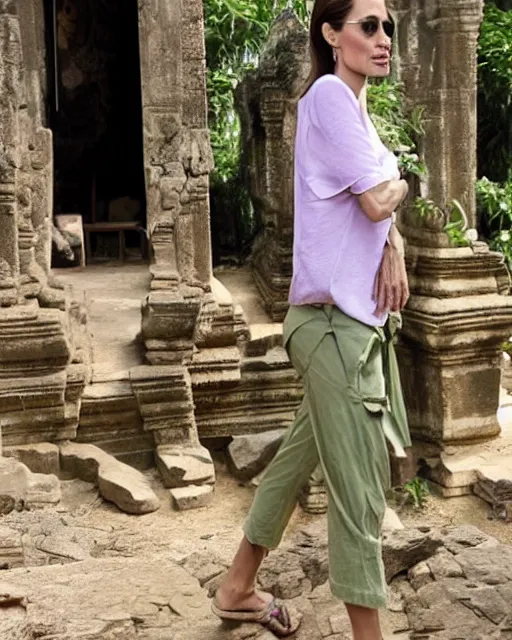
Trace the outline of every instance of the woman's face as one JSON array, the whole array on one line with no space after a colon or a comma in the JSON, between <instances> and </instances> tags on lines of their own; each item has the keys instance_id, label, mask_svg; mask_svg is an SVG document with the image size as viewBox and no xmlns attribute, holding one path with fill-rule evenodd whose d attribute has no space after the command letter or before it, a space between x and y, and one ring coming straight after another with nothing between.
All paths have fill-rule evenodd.
<instances>
[{"instance_id":1,"label":"woman's face","mask_svg":"<svg viewBox=\"0 0 512 640\"><path fill-rule=\"evenodd\" d=\"M337 66L346 69L349 73L367 77L387 77L390 72L391 44L391 37L384 32L387 26L382 24L390 20L384 0L354 0L353 7L346 20L341 31L327 30L329 34L328 41L332 46L331 37L335 40L334 46L338 60ZM324 36L328 35L324 30Z\"/></svg>"}]
</instances>

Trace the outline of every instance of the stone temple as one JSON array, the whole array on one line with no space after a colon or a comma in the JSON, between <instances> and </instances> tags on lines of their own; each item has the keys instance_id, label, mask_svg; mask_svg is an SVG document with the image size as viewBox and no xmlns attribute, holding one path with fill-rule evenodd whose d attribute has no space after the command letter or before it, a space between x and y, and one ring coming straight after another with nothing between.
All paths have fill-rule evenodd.
<instances>
[{"instance_id":1,"label":"stone temple","mask_svg":"<svg viewBox=\"0 0 512 640\"><path fill-rule=\"evenodd\" d=\"M293 146L296 99L308 67L307 32L294 16L286 12L274 25L258 67L237 90L237 103L243 127L243 148L249 191L263 228L252 247L251 270L235 274L213 271L209 208L209 176L213 165L208 131L203 8L201 0L55 0L0 0L0 455L22 461L36 473L43 472L35 446L46 442L66 469L89 479L88 460L106 498L113 475L130 472L120 462L142 467L156 462L166 486L176 492L188 487L192 502L204 504L216 479L208 447L233 436L288 427L303 391L282 347L282 320L286 312L293 236ZM408 242L407 256L412 292L398 348L411 427L417 446L417 457L429 466L430 479L451 494L469 491L480 476L475 460L482 440L512 457L512 442L498 425L501 343L510 335L512 304L503 259L480 242L465 248L451 248L438 220L418 228L406 206L399 222ZM414 188L444 206L452 197L461 200L473 227L475 223L474 181L476 177L476 50L483 0L394 0L390 3L399 23L398 68L410 106L424 105L426 134L420 148L428 169L428 179ZM67 216L81 216L87 250L81 262L114 247L121 259L138 245L146 266L134 272L95 264L63 275L52 270L52 243L63 237L56 226ZM127 359L99 358L98 340L103 337L108 355L129 316L136 326ZM109 293L91 300L92 281L104 284ZM104 314L117 288L127 295ZM150 499L141 510L154 508ZM95 311L103 305L100 322Z\"/></svg>"}]
</instances>

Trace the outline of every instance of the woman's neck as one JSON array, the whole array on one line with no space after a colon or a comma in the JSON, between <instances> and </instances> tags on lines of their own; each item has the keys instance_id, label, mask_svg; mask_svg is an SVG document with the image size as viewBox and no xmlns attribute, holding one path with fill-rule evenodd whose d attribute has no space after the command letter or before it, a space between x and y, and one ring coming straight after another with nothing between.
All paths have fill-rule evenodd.
<instances>
[{"instance_id":1,"label":"woman's neck","mask_svg":"<svg viewBox=\"0 0 512 640\"><path fill-rule=\"evenodd\" d=\"M367 83L366 79L364 85L359 93L358 100L360 104L362 113L365 115L369 114L368 113L367 104Z\"/></svg>"},{"instance_id":2,"label":"woman's neck","mask_svg":"<svg viewBox=\"0 0 512 640\"><path fill-rule=\"evenodd\" d=\"M345 84L351 88L358 100L360 99L362 94L366 94L367 77L348 69L343 63L339 55L334 72Z\"/></svg>"}]
</instances>

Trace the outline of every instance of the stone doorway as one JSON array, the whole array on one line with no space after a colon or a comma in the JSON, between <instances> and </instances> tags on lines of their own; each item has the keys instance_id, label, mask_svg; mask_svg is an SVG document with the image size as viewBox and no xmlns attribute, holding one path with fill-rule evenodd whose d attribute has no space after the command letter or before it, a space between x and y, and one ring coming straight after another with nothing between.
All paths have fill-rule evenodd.
<instances>
[{"instance_id":1,"label":"stone doorway","mask_svg":"<svg viewBox=\"0 0 512 640\"><path fill-rule=\"evenodd\" d=\"M86 225L96 224L95 230L89 233L88 261L117 258L140 258L145 249L140 235L146 227L146 205L144 175L142 109L137 0L49 0L45 3L47 86L47 121L53 133L54 169L54 215L79 214ZM54 266L61 266L58 257L54 255ZM101 232L98 223L109 223ZM125 222L128 230L120 231Z\"/></svg>"}]
</instances>

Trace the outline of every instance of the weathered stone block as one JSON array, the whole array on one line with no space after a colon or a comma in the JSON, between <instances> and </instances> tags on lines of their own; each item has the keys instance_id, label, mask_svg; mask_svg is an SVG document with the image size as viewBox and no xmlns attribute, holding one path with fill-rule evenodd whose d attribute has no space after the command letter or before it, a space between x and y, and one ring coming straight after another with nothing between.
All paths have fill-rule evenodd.
<instances>
[{"instance_id":1,"label":"weathered stone block","mask_svg":"<svg viewBox=\"0 0 512 640\"><path fill-rule=\"evenodd\" d=\"M23 566L24 564L24 556L21 535L19 531L6 527L0 526L0 569L11 569ZM2 606L2 595L1 584L0 587L0 606Z\"/></svg>"},{"instance_id":2,"label":"weathered stone block","mask_svg":"<svg viewBox=\"0 0 512 640\"><path fill-rule=\"evenodd\" d=\"M17 500L23 498L29 485L30 477L30 471L26 466L14 459L8 458L0 457L0 489L1 495L7 495L12 497Z\"/></svg>"},{"instance_id":3,"label":"weathered stone block","mask_svg":"<svg viewBox=\"0 0 512 640\"><path fill-rule=\"evenodd\" d=\"M157 447L156 456L157 465L162 477L164 484L167 488L173 488L184 487L192 485L213 484L215 481L215 471L211 455L207 449L203 447L175 447L162 445Z\"/></svg>"},{"instance_id":4,"label":"weathered stone block","mask_svg":"<svg viewBox=\"0 0 512 640\"><path fill-rule=\"evenodd\" d=\"M143 514L157 510L160 506L160 502L152 490L146 478L134 468L120 462L94 445L70 443L61 446L61 466L63 471L67 471L83 480L97 484L99 491L105 499L114 503L123 511L133 514Z\"/></svg>"},{"instance_id":5,"label":"weathered stone block","mask_svg":"<svg viewBox=\"0 0 512 640\"><path fill-rule=\"evenodd\" d=\"M213 498L214 491L213 486L209 485L198 486L192 485L191 486L179 488L171 489L170 493L175 507L180 510L185 510L207 506Z\"/></svg>"},{"instance_id":6,"label":"weathered stone block","mask_svg":"<svg viewBox=\"0 0 512 640\"><path fill-rule=\"evenodd\" d=\"M122 511L132 514L141 514L150 513L160 508L160 501L150 487L148 482L144 476L134 469L115 460L116 463L105 464L100 467L98 478L98 488L104 499L117 505Z\"/></svg>"},{"instance_id":7,"label":"weathered stone block","mask_svg":"<svg viewBox=\"0 0 512 640\"><path fill-rule=\"evenodd\" d=\"M28 486L25 495L25 502L28 507L40 507L59 503L61 499L61 489L60 482L57 476L49 474L31 474Z\"/></svg>"},{"instance_id":8,"label":"weathered stone block","mask_svg":"<svg viewBox=\"0 0 512 640\"><path fill-rule=\"evenodd\" d=\"M384 532L382 546L386 578L389 584L393 577L400 573L408 570L422 561L430 557L442 544L440 540L418 530L406 529L402 531L398 530L388 532Z\"/></svg>"},{"instance_id":9,"label":"weathered stone block","mask_svg":"<svg viewBox=\"0 0 512 640\"><path fill-rule=\"evenodd\" d=\"M228 464L233 474L238 478L244 480L249 480L262 471L275 455L283 439L286 430L281 429L253 435L241 436L235 436L230 444L228 448Z\"/></svg>"},{"instance_id":10,"label":"weathered stone block","mask_svg":"<svg viewBox=\"0 0 512 640\"><path fill-rule=\"evenodd\" d=\"M14 458L27 466L33 473L50 474L58 475L60 471L60 457L58 445L47 443L37 443L35 444L19 445L4 448L4 456Z\"/></svg>"},{"instance_id":11,"label":"weathered stone block","mask_svg":"<svg viewBox=\"0 0 512 640\"><path fill-rule=\"evenodd\" d=\"M7 505L6 497L11 498L15 505L24 503L28 506L43 506L47 504L55 504L59 502L61 497L60 483L57 477L53 475L33 474L25 465L13 458L0 457L0 495L3 499L2 502Z\"/></svg>"}]
</instances>

